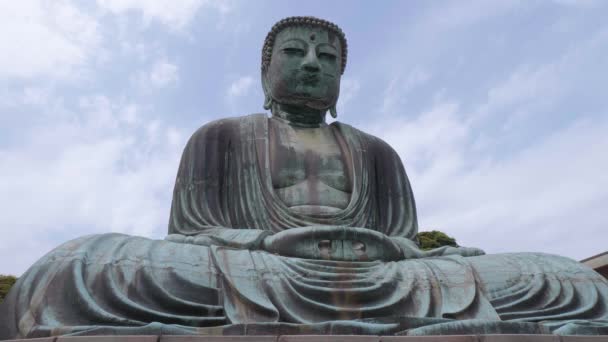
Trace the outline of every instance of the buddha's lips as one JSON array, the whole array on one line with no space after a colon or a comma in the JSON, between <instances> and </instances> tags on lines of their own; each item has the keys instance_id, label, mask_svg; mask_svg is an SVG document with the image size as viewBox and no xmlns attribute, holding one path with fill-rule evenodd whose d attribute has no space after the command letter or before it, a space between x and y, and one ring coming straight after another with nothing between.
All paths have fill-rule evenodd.
<instances>
[{"instance_id":1,"label":"buddha's lips","mask_svg":"<svg viewBox=\"0 0 608 342\"><path fill-rule=\"evenodd\" d=\"M299 79L301 82L307 85L315 85L319 83L321 79L319 75L317 74L305 74L301 76L300 75Z\"/></svg>"}]
</instances>

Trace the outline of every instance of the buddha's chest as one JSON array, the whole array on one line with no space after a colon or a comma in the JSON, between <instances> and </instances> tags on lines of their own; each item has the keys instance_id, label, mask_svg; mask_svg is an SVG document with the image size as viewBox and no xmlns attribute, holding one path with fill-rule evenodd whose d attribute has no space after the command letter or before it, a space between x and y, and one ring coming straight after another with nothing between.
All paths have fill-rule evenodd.
<instances>
[{"instance_id":1,"label":"buddha's chest","mask_svg":"<svg viewBox=\"0 0 608 342\"><path fill-rule=\"evenodd\" d=\"M350 199L351 187L351 181L347 167L346 153L340 146L338 138L330 126L315 128L297 128L271 120L269 127L269 153L272 182L276 192L289 206L306 205L320 205L341 208L345 207Z\"/></svg>"}]
</instances>

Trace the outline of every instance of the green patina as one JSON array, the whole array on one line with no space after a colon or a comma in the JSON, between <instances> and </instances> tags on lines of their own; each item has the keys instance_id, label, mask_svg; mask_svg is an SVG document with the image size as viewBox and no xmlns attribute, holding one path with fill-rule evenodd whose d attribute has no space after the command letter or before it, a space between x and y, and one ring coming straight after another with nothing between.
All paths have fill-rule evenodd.
<instances>
[{"instance_id":1,"label":"green patina","mask_svg":"<svg viewBox=\"0 0 608 342\"><path fill-rule=\"evenodd\" d=\"M262 79L266 107L273 115L257 114L209 122L194 133L184 150L176 179L167 238L160 240L116 234L87 236L67 242L38 261L19 279L0 308L0 339L40 337L52 335L147 334L406 334L410 335L516 333L608 334L608 282L597 273L573 260L559 256L535 253L485 255L480 249L461 247L453 243L426 250L416 243L418 226L412 189L398 154L382 140L340 122L325 123L326 112L335 116L341 76L346 63L346 40L336 25L311 17L294 17L280 21L267 37L262 59Z\"/></svg>"}]
</instances>

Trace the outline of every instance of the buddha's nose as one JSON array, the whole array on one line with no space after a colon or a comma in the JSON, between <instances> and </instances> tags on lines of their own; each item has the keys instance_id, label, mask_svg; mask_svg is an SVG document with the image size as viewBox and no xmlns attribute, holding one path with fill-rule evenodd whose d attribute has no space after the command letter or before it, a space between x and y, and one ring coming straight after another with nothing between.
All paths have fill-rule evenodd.
<instances>
[{"instance_id":1,"label":"buddha's nose","mask_svg":"<svg viewBox=\"0 0 608 342\"><path fill-rule=\"evenodd\" d=\"M303 62L302 63L302 69L309 72L318 72L320 69L320 64L315 52L312 48L307 54Z\"/></svg>"}]
</instances>

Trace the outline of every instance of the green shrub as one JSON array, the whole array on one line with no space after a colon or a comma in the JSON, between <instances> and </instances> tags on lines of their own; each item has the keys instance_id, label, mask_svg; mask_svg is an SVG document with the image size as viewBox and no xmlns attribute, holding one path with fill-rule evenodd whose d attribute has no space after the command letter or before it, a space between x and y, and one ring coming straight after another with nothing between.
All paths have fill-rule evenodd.
<instances>
[{"instance_id":1,"label":"green shrub","mask_svg":"<svg viewBox=\"0 0 608 342\"><path fill-rule=\"evenodd\" d=\"M13 286L17 279L15 276L7 275L1 275L0 273L0 303L2 302L8 293L11 287Z\"/></svg>"},{"instance_id":2,"label":"green shrub","mask_svg":"<svg viewBox=\"0 0 608 342\"><path fill-rule=\"evenodd\" d=\"M420 245L423 250L427 250L436 248L444 246L448 246L459 247L455 239L440 231L434 230L430 231L419 232L417 235Z\"/></svg>"}]
</instances>

